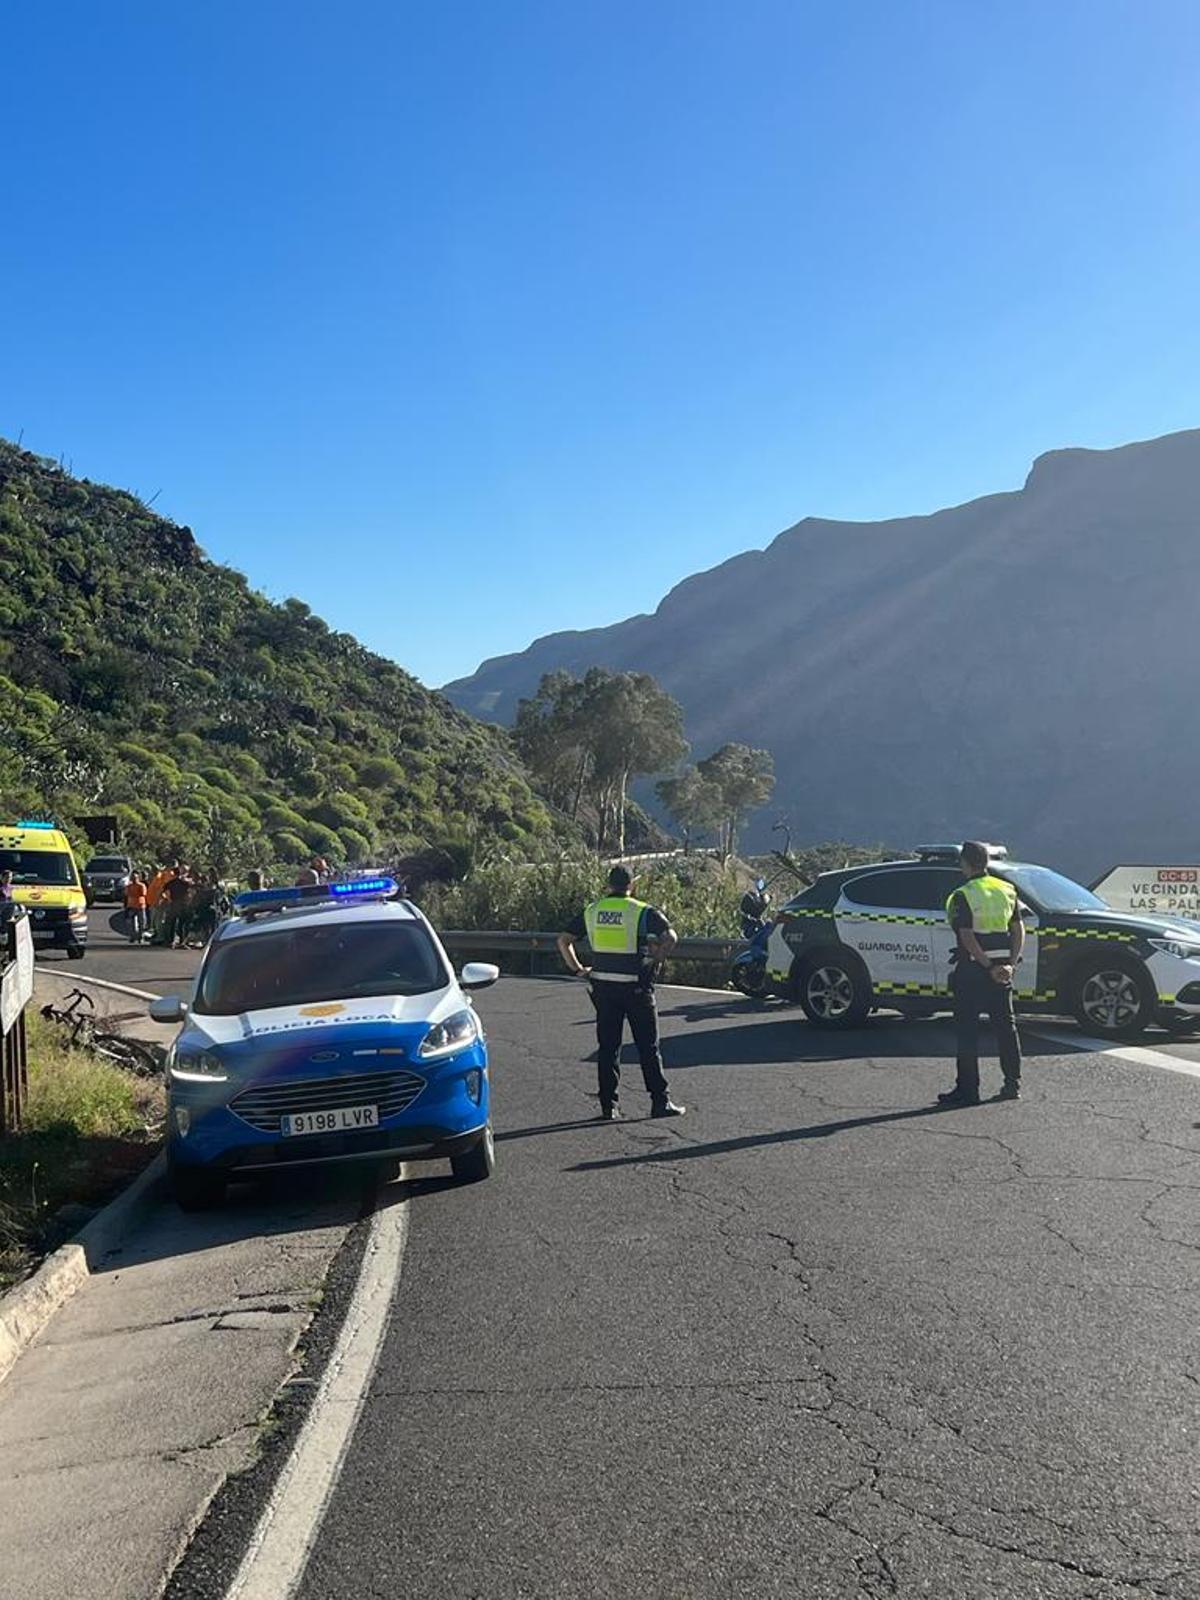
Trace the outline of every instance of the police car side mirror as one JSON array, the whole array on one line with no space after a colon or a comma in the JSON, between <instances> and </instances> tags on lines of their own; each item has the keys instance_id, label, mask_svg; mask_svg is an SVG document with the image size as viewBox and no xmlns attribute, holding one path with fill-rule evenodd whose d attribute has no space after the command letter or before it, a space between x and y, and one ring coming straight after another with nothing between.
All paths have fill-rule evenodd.
<instances>
[{"instance_id":1,"label":"police car side mirror","mask_svg":"<svg viewBox=\"0 0 1200 1600\"><path fill-rule=\"evenodd\" d=\"M501 974L497 965L487 963L473 962L463 966L459 982L464 990L475 990L487 987L495 983Z\"/></svg>"},{"instance_id":2,"label":"police car side mirror","mask_svg":"<svg viewBox=\"0 0 1200 1600\"><path fill-rule=\"evenodd\" d=\"M149 1016L154 1022L166 1025L178 1024L185 1020L188 1010L187 1004L177 995L157 997L149 1006Z\"/></svg>"}]
</instances>

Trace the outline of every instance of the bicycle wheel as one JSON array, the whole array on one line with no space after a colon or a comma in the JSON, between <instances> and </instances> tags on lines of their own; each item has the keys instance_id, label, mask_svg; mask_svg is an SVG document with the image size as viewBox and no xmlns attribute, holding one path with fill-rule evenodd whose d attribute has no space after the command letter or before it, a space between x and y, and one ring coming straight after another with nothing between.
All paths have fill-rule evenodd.
<instances>
[{"instance_id":1,"label":"bicycle wheel","mask_svg":"<svg viewBox=\"0 0 1200 1600\"><path fill-rule=\"evenodd\" d=\"M159 1061L152 1047L116 1034L97 1033L93 1040L93 1048L97 1053L125 1069L142 1076L155 1076L159 1070Z\"/></svg>"}]
</instances>

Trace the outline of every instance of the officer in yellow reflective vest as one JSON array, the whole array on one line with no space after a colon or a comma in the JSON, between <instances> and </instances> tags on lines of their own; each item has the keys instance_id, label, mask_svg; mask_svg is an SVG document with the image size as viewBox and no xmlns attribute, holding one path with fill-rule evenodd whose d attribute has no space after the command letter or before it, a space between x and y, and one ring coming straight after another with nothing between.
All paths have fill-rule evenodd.
<instances>
[{"instance_id":1,"label":"officer in yellow reflective vest","mask_svg":"<svg viewBox=\"0 0 1200 1600\"><path fill-rule=\"evenodd\" d=\"M947 917L957 936L951 980L957 1038L957 1081L954 1089L938 1095L938 1102L946 1106L979 1104L978 1030L981 1011L987 1011L995 1031L1004 1081L998 1099L1018 1100L1021 1071L1021 1051L1013 1010L1013 977L1023 949L1024 931L1017 894L1012 885L988 872L989 852L986 844L969 840L960 847L960 866L966 882L946 900Z\"/></svg>"},{"instance_id":2,"label":"officer in yellow reflective vest","mask_svg":"<svg viewBox=\"0 0 1200 1600\"><path fill-rule=\"evenodd\" d=\"M627 868L617 865L610 870L606 895L588 905L558 939L558 949L572 974L589 979L596 1014L600 1119L618 1120L619 1058L625 1022L629 1023L638 1054L653 1117L681 1116L686 1109L670 1100L659 1047L658 1021L653 984L654 967L679 942L666 917L658 909L631 897L632 878ZM593 954L591 968L583 966L575 952L575 942L585 936Z\"/></svg>"}]
</instances>

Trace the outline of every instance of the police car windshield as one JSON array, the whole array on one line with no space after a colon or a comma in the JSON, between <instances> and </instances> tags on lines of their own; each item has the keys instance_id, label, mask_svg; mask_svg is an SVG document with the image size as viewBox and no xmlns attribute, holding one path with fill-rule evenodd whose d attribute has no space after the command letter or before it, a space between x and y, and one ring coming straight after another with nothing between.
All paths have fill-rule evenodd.
<instances>
[{"instance_id":1,"label":"police car windshield","mask_svg":"<svg viewBox=\"0 0 1200 1600\"><path fill-rule=\"evenodd\" d=\"M14 884L75 887L76 880L71 857L64 852L11 849L0 849L0 871L12 871Z\"/></svg>"},{"instance_id":2,"label":"police car windshield","mask_svg":"<svg viewBox=\"0 0 1200 1600\"><path fill-rule=\"evenodd\" d=\"M1045 867L1005 863L1003 867L993 869L1016 887L1020 896L1040 911L1055 913L1106 911L1110 909L1105 901L1081 885Z\"/></svg>"},{"instance_id":3,"label":"police car windshield","mask_svg":"<svg viewBox=\"0 0 1200 1600\"><path fill-rule=\"evenodd\" d=\"M199 1014L230 1015L269 1008L290 1007L323 1001L420 994L444 987L450 979L426 930L417 922L378 921L312 924L228 939L214 947L201 975L193 1009Z\"/></svg>"},{"instance_id":4,"label":"police car windshield","mask_svg":"<svg viewBox=\"0 0 1200 1600\"><path fill-rule=\"evenodd\" d=\"M84 870L90 873L122 873L128 870L129 862L122 857L96 857L89 860Z\"/></svg>"}]
</instances>

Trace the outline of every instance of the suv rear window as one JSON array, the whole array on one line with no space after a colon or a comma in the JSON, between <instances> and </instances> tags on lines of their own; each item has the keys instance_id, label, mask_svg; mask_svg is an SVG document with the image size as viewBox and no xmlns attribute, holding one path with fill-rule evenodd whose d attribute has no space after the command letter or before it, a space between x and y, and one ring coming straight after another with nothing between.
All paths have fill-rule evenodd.
<instances>
[{"instance_id":1,"label":"suv rear window","mask_svg":"<svg viewBox=\"0 0 1200 1600\"><path fill-rule=\"evenodd\" d=\"M229 939L214 946L201 975L193 1008L198 1014L225 1015L325 1001L421 994L444 987L450 981L442 960L423 926L416 922L382 921L320 924L288 928Z\"/></svg>"}]
</instances>

